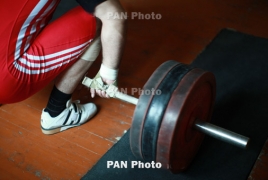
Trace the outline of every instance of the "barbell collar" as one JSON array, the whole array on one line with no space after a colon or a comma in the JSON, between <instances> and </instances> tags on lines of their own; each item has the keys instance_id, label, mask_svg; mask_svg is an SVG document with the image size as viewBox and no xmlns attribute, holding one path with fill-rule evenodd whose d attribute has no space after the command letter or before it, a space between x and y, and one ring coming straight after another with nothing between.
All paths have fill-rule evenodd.
<instances>
[{"instance_id":1,"label":"barbell collar","mask_svg":"<svg viewBox=\"0 0 268 180\"><path fill-rule=\"evenodd\" d=\"M194 124L194 128L203 133L210 136L222 141L232 144L241 148L242 148L246 149L249 143L249 138L239 134L233 132L223 128L217 126L200 120L196 120Z\"/></svg>"}]
</instances>

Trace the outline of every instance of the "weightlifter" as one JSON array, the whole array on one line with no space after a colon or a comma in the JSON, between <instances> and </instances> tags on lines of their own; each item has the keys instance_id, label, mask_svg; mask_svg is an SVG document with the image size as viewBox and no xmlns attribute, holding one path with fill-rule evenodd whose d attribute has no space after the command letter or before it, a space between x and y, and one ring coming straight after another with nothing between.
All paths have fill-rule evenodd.
<instances>
[{"instance_id":1,"label":"weightlifter","mask_svg":"<svg viewBox=\"0 0 268 180\"><path fill-rule=\"evenodd\" d=\"M103 57L101 66L97 76L101 78L105 84L112 84L116 82L125 36L125 19L107 19L107 13L120 13L124 11L118 0L76 0L81 6L74 8L58 19L49 24L49 22L60 0L18 0L14 1L6 0L2 0L0 10L1 27L0 38L0 104L15 103L23 100L33 95L55 79L55 83L48 102L41 115L41 124L42 132L46 134L53 134L84 123L90 119L97 111L96 107L93 103L81 104L77 101L72 101L71 96L77 86L99 54L101 47ZM92 98L97 94L102 97L107 97L105 92L96 87L90 90Z\"/></svg>"}]
</instances>

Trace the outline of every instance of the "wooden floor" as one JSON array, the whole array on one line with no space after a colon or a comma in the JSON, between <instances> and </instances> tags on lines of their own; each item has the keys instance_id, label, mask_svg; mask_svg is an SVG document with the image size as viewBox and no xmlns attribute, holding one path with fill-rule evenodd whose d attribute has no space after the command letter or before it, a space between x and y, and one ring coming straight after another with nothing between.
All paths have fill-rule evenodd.
<instances>
[{"instance_id":1,"label":"wooden floor","mask_svg":"<svg viewBox=\"0 0 268 180\"><path fill-rule=\"evenodd\" d=\"M211 41L222 28L228 28L261 37L268 38L268 0L252 0L248 1L236 0L171 0L167 1L143 0L120 0L129 14L127 41L120 70L119 85L130 94L133 88L141 88L154 70L163 62L171 59L190 64L195 58ZM40 129L40 115L47 102L52 83L40 92L27 100L15 104L3 105L0 110L0 179L40 179L44 180L65 179L79 179L118 141L125 131L130 128L132 116L135 106L116 100L110 100L98 98L90 99L87 89L81 87L75 93L74 97L84 102L92 101L97 104L99 112L91 121L79 127L51 136L43 135ZM131 12L139 12L144 14L153 12L162 16L161 20L131 19ZM88 74L92 77L97 71L101 61L97 61ZM132 95L138 97L138 92Z\"/></svg>"}]
</instances>

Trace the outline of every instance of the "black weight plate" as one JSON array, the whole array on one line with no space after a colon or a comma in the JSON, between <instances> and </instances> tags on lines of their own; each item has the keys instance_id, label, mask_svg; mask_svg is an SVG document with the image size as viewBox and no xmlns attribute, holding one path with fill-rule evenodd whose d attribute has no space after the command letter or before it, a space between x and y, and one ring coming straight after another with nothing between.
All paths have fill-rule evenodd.
<instances>
[{"instance_id":1,"label":"black weight plate","mask_svg":"<svg viewBox=\"0 0 268 180\"><path fill-rule=\"evenodd\" d=\"M145 119L142 135L142 151L143 159L146 161L155 161L156 159L156 154L157 142L158 134L162 119L164 115L166 108L174 90L175 90L181 80L184 76L186 74L191 70L193 69L193 68L187 65L178 63L178 65L171 70L165 77L163 81L161 83L158 88L161 92L161 95L154 95L152 101L150 105Z\"/></svg>"},{"instance_id":2,"label":"black weight plate","mask_svg":"<svg viewBox=\"0 0 268 180\"><path fill-rule=\"evenodd\" d=\"M130 129L130 144L131 150L134 155L135 156L140 159L143 159L142 155L141 146L141 138L144 122L145 117L147 113L147 111L152 99L152 95L150 93L149 95L145 94L141 94L140 96L134 112L132 123L132 125ZM166 75L172 68L178 64L178 62L174 61L166 61L157 68L145 84L142 90L146 90L157 89L159 85Z\"/></svg>"}]
</instances>

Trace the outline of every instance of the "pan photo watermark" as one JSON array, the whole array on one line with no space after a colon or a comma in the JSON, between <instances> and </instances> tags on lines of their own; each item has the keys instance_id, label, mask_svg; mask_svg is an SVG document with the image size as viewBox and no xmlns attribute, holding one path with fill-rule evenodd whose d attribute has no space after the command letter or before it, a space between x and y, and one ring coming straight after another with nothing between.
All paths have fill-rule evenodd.
<instances>
[{"instance_id":1,"label":"pan photo watermark","mask_svg":"<svg viewBox=\"0 0 268 180\"><path fill-rule=\"evenodd\" d=\"M118 90L120 93L132 95L132 96L137 95L155 95L153 96L157 95L161 95L162 93L163 92L159 89L153 89L155 88L149 89L133 88L132 87L129 91L127 88L119 88Z\"/></svg>"},{"instance_id":2,"label":"pan photo watermark","mask_svg":"<svg viewBox=\"0 0 268 180\"><path fill-rule=\"evenodd\" d=\"M146 162L146 163L139 161L107 161L107 168L110 169L108 168L116 169L120 169L135 168L144 169L142 168L148 169L152 168L153 169L159 169L163 166L162 165L161 163L152 161L153 162Z\"/></svg>"},{"instance_id":3,"label":"pan photo watermark","mask_svg":"<svg viewBox=\"0 0 268 180\"><path fill-rule=\"evenodd\" d=\"M149 13L133 12L130 13L126 12L120 12L122 13L114 12L108 12L107 15L107 19L126 19L124 20L130 19L135 20L133 19L144 20L158 20L162 19L162 15L158 13L153 12Z\"/></svg>"}]
</instances>

